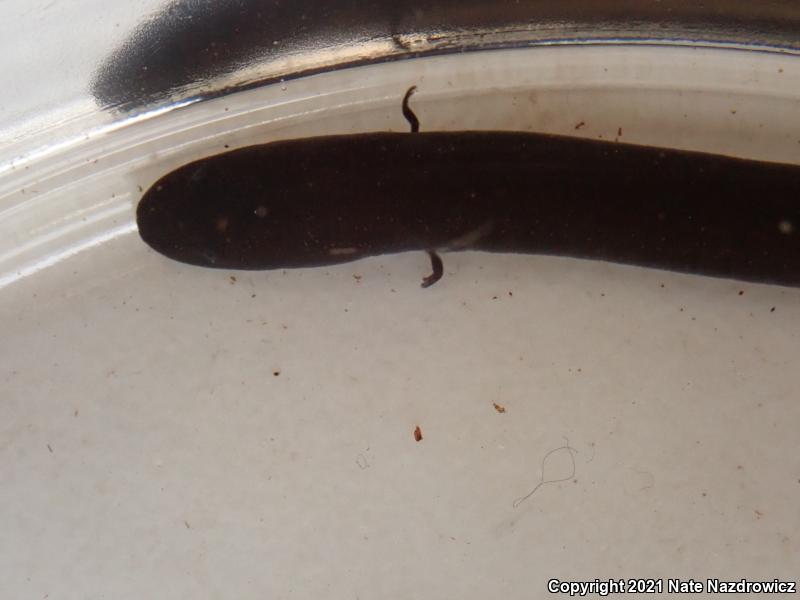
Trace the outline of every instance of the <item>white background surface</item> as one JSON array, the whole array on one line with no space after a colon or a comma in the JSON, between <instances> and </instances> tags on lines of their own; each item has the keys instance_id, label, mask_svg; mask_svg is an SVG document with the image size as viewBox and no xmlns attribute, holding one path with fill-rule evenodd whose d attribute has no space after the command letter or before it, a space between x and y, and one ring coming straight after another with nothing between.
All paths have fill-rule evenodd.
<instances>
[{"instance_id":1,"label":"white background surface","mask_svg":"<svg viewBox=\"0 0 800 600\"><path fill-rule=\"evenodd\" d=\"M404 128L397 101L410 82L421 86L414 102L424 128L526 128L612 138L621 126L626 139L796 161L799 136L785 123L797 121L800 73L794 58L725 52L562 48L419 60L324 76L210 102L143 124L126 138L89 139L82 151L99 157L99 167L70 166L73 185L54 177L33 182L43 199L9 195L2 225L19 237L6 247L0 305L3 339L0 349L0 580L12 598L246 598L543 597L548 578L591 580L596 577L796 578L800 564L800 475L797 337L800 291L570 259L463 252L444 255L446 277L427 291L418 286L430 266L424 253L379 257L333 268L251 273L206 270L173 263L149 250L132 231L39 269L92 236L130 223L142 188L178 164L233 146L310 133ZM515 509L513 502L545 480L545 484Z\"/></svg>"}]
</instances>

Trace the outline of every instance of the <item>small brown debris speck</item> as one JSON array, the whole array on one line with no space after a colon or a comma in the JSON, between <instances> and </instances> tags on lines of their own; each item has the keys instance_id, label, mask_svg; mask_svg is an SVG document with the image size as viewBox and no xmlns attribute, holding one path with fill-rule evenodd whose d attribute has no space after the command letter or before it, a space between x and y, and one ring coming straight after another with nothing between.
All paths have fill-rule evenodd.
<instances>
[{"instance_id":1,"label":"small brown debris speck","mask_svg":"<svg viewBox=\"0 0 800 600\"><path fill-rule=\"evenodd\" d=\"M498 295L497 297L496 295L492 297L493 300L497 300L498 299Z\"/></svg>"},{"instance_id":2,"label":"small brown debris speck","mask_svg":"<svg viewBox=\"0 0 800 600\"><path fill-rule=\"evenodd\" d=\"M574 129L577 130L578 130L585 126L585 122L583 121L581 121L575 125Z\"/></svg>"},{"instance_id":3,"label":"small brown debris speck","mask_svg":"<svg viewBox=\"0 0 800 600\"><path fill-rule=\"evenodd\" d=\"M731 109L730 111L732 115L735 115L737 111L735 110L737 109Z\"/></svg>"},{"instance_id":4,"label":"small brown debris speck","mask_svg":"<svg viewBox=\"0 0 800 600\"><path fill-rule=\"evenodd\" d=\"M184 520L184 524L187 529L190 529L190 523L189 525L188 521Z\"/></svg>"},{"instance_id":5,"label":"small brown debris speck","mask_svg":"<svg viewBox=\"0 0 800 600\"><path fill-rule=\"evenodd\" d=\"M231 284L235 284L236 282L237 281L236 276L232 275L229 278Z\"/></svg>"},{"instance_id":6,"label":"small brown debris speck","mask_svg":"<svg viewBox=\"0 0 800 600\"><path fill-rule=\"evenodd\" d=\"M737 465L737 470L742 470L744 469L743 465Z\"/></svg>"},{"instance_id":7,"label":"small brown debris speck","mask_svg":"<svg viewBox=\"0 0 800 600\"><path fill-rule=\"evenodd\" d=\"M143 192L143 187L141 185L137 185L137 188L140 193Z\"/></svg>"},{"instance_id":8,"label":"small brown debris speck","mask_svg":"<svg viewBox=\"0 0 800 600\"><path fill-rule=\"evenodd\" d=\"M744 290L739 290L738 293L739 296L742 296L744 294Z\"/></svg>"},{"instance_id":9,"label":"small brown debris speck","mask_svg":"<svg viewBox=\"0 0 800 600\"><path fill-rule=\"evenodd\" d=\"M360 282L362 278L362 275L358 274L353 274L353 278L358 282Z\"/></svg>"},{"instance_id":10,"label":"small brown debris speck","mask_svg":"<svg viewBox=\"0 0 800 600\"><path fill-rule=\"evenodd\" d=\"M764 513L758 510L759 509L754 509L754 513L755 513L757 519L759 519L764 516Z\"/></svg>"},{"instance_id":11,"label":"small brown debris speck","mask_svg":"<svg viewBox=\"0 0 800 600\"><path fill-rule=\"evenodd\" d=\"M251 293L251 298L256 298L256 294L254 292L252 295Z\"/></svg>"},{"instance_id":12,"label":"small brown debris speck","mask_svg":"<svg viewBox=\"0 0 800 600\"><path fill-rule=\"evenodd\" d=\"M622 137L623 134L622 129L620 126L617 133L618 137Z\"/></svg>"},{"instance_id":13,"label":"small brown debris speck","mask_svg":"<svg viewBox=\"0 0 800 600\"><path fill-rule=\"evenodd\" d=\"M509 297L513 297L513 292L509 291L508 294Z\"/></svg>"},{"instance_id":14,"label":"small brown debris speck","mask_svg":"<svg viewBox=\"0 0 800 600\"><path fill-rule=\"evenodd\" d=\"M76 409L74 412L73 416L76 418L78 417L79 413L80 412Z\"/></svg>"},{"instance_id":15,"label":"small brown debris speck","mask_svg":"<svg viewBox=\"0 0 800 600\"><path fill-rule=\"evenodd\" d=\"M414 437L415 441L419 442L422 441L423 437L422 432L420 426L417 425L414 430Z\"/></svg>"},{"instance_id":16,"label":"small brown debris speck","mask_svg":"<svg viewBox=\"0 0 800 600\"><path fill-rule=\"evenodd\" d=\"M53 450L50 444L47 444L47 448L52 455L53 451Z\"/></svg>"},{"instance_id":17,"label":"small brown debris speck","mask_svg":"<svg viewBox=\"0 0 800 600\"><path fill-rule=\"evenodd\" d=\"M276 370L273 372L273 376L277 377L278 376L281 374L280 370Z\"/></svg>"},{"instance_id":18,"label":"small brown debris speck","mask_svg":"<svg viewBox=\"0 0 800 600\"><path fill-rule=\"evenodd\" d=\"M776 309L777 308L773 306L773 307L770 308L770 312L773 313L771 312L775 312Z\"/></svg>"},{"instance_id":19,"label":"small brown debris speck","mask_svg":"<svg viewBox=\"0 0 800 600\"><path fill-rule=\"evenodd\" d=\"M495 409L498 413L504 413L506 412L506 408L503 406L495 402L493 405Z\"/></svg>"}]
</instances>

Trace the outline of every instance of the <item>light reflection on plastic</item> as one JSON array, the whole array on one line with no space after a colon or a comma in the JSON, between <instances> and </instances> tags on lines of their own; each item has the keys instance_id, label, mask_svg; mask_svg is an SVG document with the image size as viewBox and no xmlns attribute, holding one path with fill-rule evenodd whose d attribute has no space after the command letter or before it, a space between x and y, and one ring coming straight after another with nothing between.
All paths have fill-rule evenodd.
<instances>
[{"instance_id":1,"label":"light reflection on plastic","mask_svg":"<svg viewBox=\"0 0 800 600\"><path fill-rule=\"evenodd\" d=\"M83 212L96 211L96 214L84 218L80 221L66 224L59 227L53 227L61 221L68 220L62 218L35 228L29 232L30 241L15 246L9 251L0 254L0 265L28 251L54 241L99 222L129 212L130 207L120 200L114 199L115 204L100 211L95 210L99 207L102 207L103 203L91 207ZM42 235L33 236L33 232L50 229L50 231ZM73 214L80 214L80 210Z\"/></svg>"},{"instance_id":2,"label":"light reflection on plastic","mask_svg":"<svg viewBox=\"0 0 800 600\"><path fill-rule=\"evenodd\" d=\"M190 105L200 101L200 98L192 98L165 106L146 111L135 115L129 116L124 119L97 127L84 134L73 136L62 141L53 143L44 147L27 153L0 164L0 176L29 164L70 148L87 140L107 135L125 127L153 118Z\"/></svg>"},{"instance_id":3,"label":"light reflection on plastic","mask_svg":"<svg viewBox=\"0 0 800 600\"><path fill-rule=\"evenodd\" d=\"M137 231L137 224L131 221L100 234L86 239L45 257L16 269L12 272L0 275L0 289L61 262L84 251L98 246L127 234Z\"/></svg>"}]
</instances>

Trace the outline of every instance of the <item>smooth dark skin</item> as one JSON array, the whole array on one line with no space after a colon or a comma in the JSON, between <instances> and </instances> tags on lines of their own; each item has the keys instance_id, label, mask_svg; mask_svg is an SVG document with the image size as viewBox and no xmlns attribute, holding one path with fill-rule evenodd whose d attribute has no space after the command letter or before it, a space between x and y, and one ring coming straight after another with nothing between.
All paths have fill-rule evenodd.
<instances>
[{"instance_id":1,"label":"smooth dark skin","mask_svg":"<svg viewBox=\"0 0 800 600\"><path fill-rule=\"evenodd\" d=\"M543 254L577 257L749 281L800 286L800 168L699 153L531 133L467 132L377 133L329 136L276 142L227 152L188 164L164 176L146 192L136 211L140 235L152 248L171 258L195 265L231 269L267 269L324 266L394 252L441 249ZM422 281L425 287L441 277L441 260L432 252L433 274Z\"/></svg>"}]
</instances>

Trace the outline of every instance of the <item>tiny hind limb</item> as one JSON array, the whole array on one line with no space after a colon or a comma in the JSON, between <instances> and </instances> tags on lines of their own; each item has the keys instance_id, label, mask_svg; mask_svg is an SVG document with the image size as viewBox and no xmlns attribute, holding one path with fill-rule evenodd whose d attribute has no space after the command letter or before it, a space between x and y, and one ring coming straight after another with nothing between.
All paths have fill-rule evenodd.
<instances>
[{"instance_id":1,"label":"tiny hind limb","mask_svg":"<svg viewBox=\"0 0 800 600\"><path fill-rule=\"evenodd\" d=\"M429 250L427 252L430 258L432 267L432 273L424 278L420 286L426 289L441 279L443 275L443 263L438 254L435 251Z\"/></svg>"}]
</instances>

